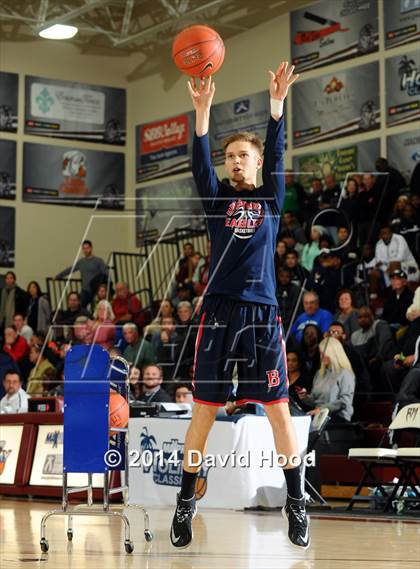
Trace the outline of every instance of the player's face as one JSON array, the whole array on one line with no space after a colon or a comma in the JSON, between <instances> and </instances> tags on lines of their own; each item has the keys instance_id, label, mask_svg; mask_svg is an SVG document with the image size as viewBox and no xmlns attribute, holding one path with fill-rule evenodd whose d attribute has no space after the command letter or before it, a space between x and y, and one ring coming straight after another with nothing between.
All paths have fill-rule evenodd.
<instances>
[{"instance_id":1,"label":"player's face","mask_svg":"<svg viewBox=\"0 0 420 569\"><path fill-rule=\"evenodd\" d=\"M262 167L262 159L255 147L250 142L238 140L238 141L233 142L227 147L225 157L225 169L230 179L234 184L242 182L249 184L256 184L256 179L257 171Z\"/></svg>"}]
</instances>

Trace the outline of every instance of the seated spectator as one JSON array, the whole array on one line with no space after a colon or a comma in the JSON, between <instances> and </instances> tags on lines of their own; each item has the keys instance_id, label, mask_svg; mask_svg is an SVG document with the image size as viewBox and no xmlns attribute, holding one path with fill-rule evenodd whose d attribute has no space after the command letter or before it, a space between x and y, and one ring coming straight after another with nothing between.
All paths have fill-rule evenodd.
<instances>
[{"instance_id":1,"label":"seated spectator","mask_svg":"<svg viewBox=\"0 0 420 569\"><path fill-rule=\"evenodd\" d=\"M405 238L410 249L417 262L420 262L420 252L418 246L418 237L420 230L420 216L416 210L412 202L407 202L404 207L398 219L394 220L391 224L394 232L400 234Z\"/></svg>"},{"instance_id":2,"label":"seated spectator","mask_svg":"<svg viewBox=\"0 0 420 569\"><path fill-rule=\"evenodd\" d=\"M382 174L378 176L379 191L386 194L381 202L378 214L379 223L386 223L390 218L392 211L392 207L399 195L401 190L407 187L407 183L401 173L395 168L389 166L387 159L381 157L376 160L375 166L377 171Z\"/></svg>"},{"instance_id":3,"label":"seated spectator","mask_svg":"<svg viewBox=\"0 0 420 569\"><path fill-rule=\"evenodd\" d=\"M303 267L309 271L312 271L314 264L314 259L319 256L320 252L319 241L321 237L324 232L324 227L317 225L311 228L310 238L308 243L306 243L303 249L302 256L302 263Z\"/></svg>"},{"instance_id":4,"label":"seated spectator","mask_svg":"<svg viewBox=\"0 0 420 569\"><path fill-rule=\"evenodd\" d=\"M75 345L87 345L92 343L91 320L85 316L80 316L76 319L72 328L71 335L71 343Z\"/></svg>"},{"instance_id":5,"label":"seated spectator","mask_svg":"<svg viewBox=\"0 0 420 569\"><path fill-rule=\"evenodd\" d=\"M304 329L302 339L300 345L301 359L303 367L303 372L306 379L307 385L306 387L309 392L312 387L312 383L316 372L320 366L320 356L319 345L322 339L322 334L318 326L311 324L307 324Z\"/></svg>"},{"instance_id":6,"label":"seated spectator","mask_svg":"<svg viewBox=\"0 0 420 569\"><path fill-rule=\"evenodd\" d=\"M276 271L278 271L278 269L283 267L285 262L285 256L287 252L288 249L286 244L283 240L279 240L276 245L276 249L274 257L274 262Z\"/></svg>"},{"instance_id":7,"label":"seated spectator","mask_svg":"<svg viewBox=\"0 0 420 569\"><path fill-rule=\"evenodd\" d=\"M345 226L340 226L337 230L337 243L336 248L340 247L339 252L344 264L354 263L358 258L358 254L356 248L353 243L354 243L354 235L347 244L350 236L349 228Z\"/></svg>"},{"instance_id":8,"label":"seated spectator","mask_svg":"<svg viewBox=\"0 0 420 569\"><path fill-rule=\"evenodd\" d=\"M28 378L27 391L28 396L33 397L42 395L44 391L43 380L44 374L50 369L54 369L54 368L50 361L46 358L41 346L35 345L30 348L29 360L34 366L31 371Z\"/></svg>"},{"instance_id":9,"label":"seated spectator","mask_svg":"<svg viewBox=\"0 0 420 569\"><path fill-rule=\"evenodd\" d=\"M314 415L319 413L322 409L327 408L330 412L331 421L341 423L350 422L353 415L353 400L355 388L355 376L349 361L340 342L334 338L330 337L323 340L319 346L321 354L321 366L315 376L311 392L309 394L303 389L297 393L304 403L315 407L307 414Z\"/></svg>"},{"instance_id":10,"label":"seated spectator","mask_svg":"<svg viewBox=\"0 0 420 569\"><path fill-rule=\"evenodd\" d=\"M305 327L309 324L314 324L321 330L321 334L327 331L333 319L332 314L328 311L320 308L319 299L318 295L314 291L304 293L303 298L303 302L304 312L299 315L292 327L291 332L299 343L301 341Z\"/></svg>"},{"instance_id":11,"label":"seated spectator","mask_svg":"<svg viewBox=\"0 0 420 569\"><path fill-rule=\"evenodd\" d=\"M391 328L396 331L401 328L408 325L408 321L406 317L406 313L409 307L411 306L414 296L413 292L407 287L407 276L405 272L400 269L396 269L390 275L391 287L387 291L387 296L382 315L383 320L387 321Z\"/></svg>"},{"instance_id":12,"label":"seated spectator","mask_svg":"<svg viewBox=\"0 0 420 569\"><path fill-rule=\"evenodd\" d=\"M17 413L26 413L28 410L28 397L22 386L22 377L18 371L11 369L5 372L3 379L3 386L6 393L0 402L0 414Z\"/></svg>"},{"instance_id":13,"label":"seated spectator","mask_svg":"<svg viewBox=\"0 0 420 569\"><path fill-rule=\"evenodd\" d=\"M189 263L191 258L194 255L195 251L194 246L191 242L187 242L183 244L183 255L179 261L178 266L178 270L184 265Z\"/></svg>"},{"instance_id":14,"label":"seated spectator","mask_svg":"<svg viewBox=\"0 0 420 569\"><path fill-rule=\"evenodd\" d=\"M167 298L162 300L156 318L153 319L151 323L146 326L144 330L144 337L149 340L150 340L153 335L160 332L163 317L164 318L173 316L174 308L170 299Z\"/></svg>"},{"instance_id":15,"label":"seated spectator","mask_svg":"<svg viewBox=\"0 0 420 569\"><path fill-rule=\"evenodd\" d=\"M354 278L351 270L347 267L342 267L342 260L338 251L331 251L328 253L322 253L319 258L319 265L315 266L307 283L307 288L316 292L318 295L321 307L331 312L335 311L336 307L336 291L342 288L350 288L354 282Z\"/></svg>"},{"instance_id":16,"label":"seated spectator","mask_svg":"<svg viewBox=\"0 0 420 569\"><path fill-rule=\"evenodd\" d=\"M7 271L5 278L5 285L0 292L0 329L7 327L13 324L13 318L16 313L26 314L28 303L28 298L26 293L16 283L16 274L12 271Z\"/></svg>"},{"instance_id":17,"label":"seated spectator","mask_svg":"<svg viewBox=\"0 0 420 569\"><path fill-rule=\"evenodd\" d=\"M53 367L47 369L44 373L42 377L43 394L51 396L64 396L64 366L62 362L60 365L60 369L56 369Z\"/></svg>"},{"instance_id":18,"label":"seated spectator","mask_svg":"<svg viewBox=\"0 0 420 569\"><path fill-rule=\"evenodd\" d=\"M164 320L161 331L155 335L152 341L156 354L157 361L162 369L165 382L171 381L175 376L180 348L182 348L181 341L176 331L175 320L171 317L166 317Z\"/></svg>"},{"instance_id":19,"label":"seated spectator","mask_svg":"<svg viewBox=\"0 0 420 569\"><path fill-rule=\"evenodd\" d=\"M340 184L336 182L334 175L330 174L331 175L326 175L324 180L325 184L325 188L323 189L321 203L322 201L323 206L335 208L339 200L341 193L341 189Z\"/></svg>"},{"instance_id":20,"label":"seated spectator","mask_svg":"<svg viewBox=\"0 0 420 569\"><path fill-rule=\"evenodd\" d=\"M194 288L194 293L199 296L201 296L205 290L207 286L209 277L210 259L211 246L211 242L207 240L207 254L205 257L201 257L200 261L197 266L193 275L192 281Z\"/></svg>"},{"instance_id":21,"label":"seated spectator","mask_svg":"<svg viewBox=\"0 0 420 569\"><path fill-rule=\"evenodd\" d=\"M277 271L277 283L276 296L278 303L284 329L288 331L292 316L296 308L297 303L299 303L296 313L302 312L302 303L300 297L300 287L292 282L292 273L288 270L284 268L279 268Z\"/></svg>"},{"instance_id":22,"label":"seated spectator","mask_svg":"<svg viewBox=\"0 0 420 569\"><path fill-rule=\"evenodd\" d=\"M322 183L321 179L317 178L313 178L310 183L310 187L309 191L305 195L302 213L304 221L308 223L311 218L323 207L322 200Z\"/></svg>"},{"instance_id":23,"label":"seated spectator","mask_svg":"<svg viewBox=\"0 0 420 569\"><path fill-rule=\"evenodd\" d=\"M159 365L154 364L150 364L143 367L142 373L143 379L142 378L143 392L139 399L141 401L148 403L157 403L172 402L172 399L168 393L162 388L163 376L162 370Z\"/></svg>"},{"instance_id":24,"label":"seated spectator","mask_svg":"<svg viewBox=\"0 0 420 569\"><path fill-rule=\"evenodd\" d=\"M309 278L309 272L303 267L299 263L299 253L295 250L291 250L286 253L285 260L285 268L292 272L292 282L300 286L304 283L305 279Z\"/></svg>"},{"instance_id":25,"label":"seated spectator","mask_svg":"<svg viewBox=\"0 0 420 569\"><path fill-rule=\"evenodd\" d=\"M359 246L360 246L367 242L375 242L377 237L379 225L374 221L376 218L376 212L380 196L380 189L376 177L372 174L364 174L362 184L359 188L359 209L358 228Z\"/></svg>"},{"instance_id":26,"label":"seated spectator","mask_svg":"<svg viewBox=\"0 0 420 569\"><path fill-rule=\"evenodd\" d=\"M306 239L305 232L302 226L297 219L296 214L292 211L288 211L284 207L284 212L282 216L282 231L292 235L296 243L306 244Z\"/></svg>"},{"instance_id":27,"label":"seated spectator","mask_svg":"<svg viewBox=\"0 0 420 569\"><path fill-rule=\"evenodd\" d=\"M27 325L25 321L25 317L21 314L15 314L13 321L15 327L18 334L26 340L28 344L29 344L34 332L31 327Z\"/></svg>"},{"instance_id":28,"label":"seated spectator","mask_svg":"<svg viewBox=\"0 0 420 569\"><path fill-rule=\"evenodd\" d=\"M187 302L191 303L193 299L194 295L193 288L189 284L183 283L179 283L175 291L175 296L173 299L173 304L175 308L182 302Z\"/></svg>"},{"instance_id":29,"label":"seated spectator","mask_svg":"<svg viewBox=\"0 0 420 569\"><path fill-rule=\"evenodd\" d=\"M4 376L8 370L12 370L16 371L20 374L20 370L18 365L11 357L11 356L3 351L0 351L0 399L5 394L3 382Z\"/></svg>"},{"instance_id":30,"label":"seated spectator","mask_svg":"<svg viewBox=\"0 0 420 569\"><path fill-rule=\"evenodd\" d=\"M47 334L51 321L51 307L47 295L42 293L40 286L37 281L31 281L27 287L27 293L29 300L28 307L26 313L26 318L28 326L34 331L35 331Z\"/></svg>"},{"instance_id":31,"label":"seated spectator","mask_svg":"<svg viewBox=\"0 0 420 569\"><path fill-rule=\"evenodd\" d=\"M157 331L151 336L149 340L152 346L157 354L159 349L161 345L161 342L165 342L169 340L175 330L176 326L175 319L173 316L167 316L161 319L161 324L158 331Z\"/></svg>"},{"instance_id":32,"label":"seated spectator","mask_svg":"<svg viewBox=\"0 0 420 569\"><path fill-rule=\"evenodd\" d=\"M193 309L191 303L187 302L181 302L177 308L177 318L178 322L176 328L176 350L177 364L175 370L174 369L175 376L186 377L188 376L188 371L194 360L196 333L197 328L193 324L192 318L193 314Z\"/></svg>"},{"instance_id":33,"label":"seated spectator","mask_svg":"<svg viewBox=\"0 0 420 569\"><path fill-rule=\"evenodd\" d=\"M370 298L375 299L380 295L384 278L382 273L379 269L377 260L375 256L375 249L371 243L365 243L361 249L361 263L357 264L356 275L356 281L360 287L358 288L368 287L368 293Z\"/></svg>"},{"instance_id":34,"label":"seated spectator","mask_svg":"<svg viewBox=\"0 0 420 569\"><path fill-rule=\"evenodd\" d=\"M115 318L110 302L106 300L101 300L97 305L94 314L94 321L90 323L91 335L91 339L92 343L101 345L103 347L108 350L113 347L115 341L116 331L115 326L113 322Z\"/></svg>"},{"instance_id":35,"label":"seated spectator","mask_svg":"<svg viewBox=\"0 0 420 569\"><path fill-rule=\"evenodd\" d=\"M359 191L359 184L356 178L352 177L347 179L347 183L344 196L341 202L339 209L344 211L347 215L348 219L352 221L355 232L357 237L357 225L359 217L360 206Z\"/></svg>"},{"instance_id":36,"label":"seated spectator","mask_svg":"<svg viewBox=\"0 0 420 569\"><path fill-rule=\"evenodd\" d=\"M151 344L140 335L137 326L133 323L126 323L123 327L123 335L127 345L123 353L123 357L130 363L139 368L141 368L145 365L150 364L155 362L156 356Z\"/></svg>"},{"instance_id":37,"label":"seated spectator","mask_svg":"<svg viewBox=\"0 0 420 569\"><path fill-rule=\"evenodd\" d=\"M181 284L192 285L195 272L202 263L201 260L201 254L198 252L194 252L188 259L187 261L180 266L178 271L176 275L176 283Z\"/></svg>"},{"instance_id":38,"label":"seated spectator","mask_svg":"<svg viewBox=\"0 0 420 569\"><path fill-rule=\"evenodd\" d=\"M392 359L395 352L395 344L390 327L384 320L375 320L371 309L365 305L358 309L358 321L360 328L352 334L350 339L351 343L361 355L368 367L372 385L375 391L389 391L389 386L385 385L380 372L382 363Z\"/></svg>"},{"instance_id":39,"label":"seated spectator","mask_svg":"<svg viewBox=\"0 0 420 569\"><path fill-rule=\"evenodd\" d=\"M283 231L278 235L279 239L284 242L288 250L289 251L293 250L297 251L300 256L303 250L304 245L296 240L294 233L290 232L287 229ZM306 243L306 237L305 240Z\"/></svg>"},{"instance_id":40,"label":"seated spectator","mask_svg":"<svg viewBox=\"0 0 420 569\"><path fill-rule=\"evenodd\" d=\"M30 349L28 344L26 340L21 336L18 333L15 326L12 325L5 328L5 342L3 347L3 351L10 355L11 357L16 363L21 364L24 360L28 358Z\"/></svg>"},{"instance_id":41,"label":"seated spectator","mask_svg":"<svg viewBox=\"0 0 420 569\"><path fill-rule=\"evenodd\" d=\"M67 297L67 310L60 311L57 316L56 325L60 327L72 327L75 323L76 319L81 316L88 318L91 316L90 312L85 308L81 306L80 295L76 292L70 292ZM67 337L68 333L67 329L62 330L57 328L57 335Z\"/></svg>"},{"instance_id":42,"label":"seated spectator","mask_svg":"<svg viewBox=\"0 0 420 569\"><path fill-rule=\"evenodd\" d=\"M192 388L190 384L184 383L180 383L182 384L178 384L175 390L175 402L178 403L192 403L193 399L193 397Z\"/></svg>"},{"instance_id":43,"label":"seated spectator","mask_svg":"<svg viewBox=\"0 0 420 569\"><path fill-rule=\"evenodd\" d=\"M138 325L141 319L141 303L137 296L129 291L129 288L127 284L123 282L118 282L115 287L115 296L111 304L115 316L114 323L118 325L122 325L130 322Z\"/></svg>"},{"instance_id":44,"label":"seated spectator","mask_svg":"<svg viewBox=\"0 0 420 569\"><path fill-rule=\"evenodd\" d=\"M358 321L358 314L357 310L354 306L354 302L353 293L348 289L343 289L336 295L336 303L338 308L334 316L334 319L342 324L347 338L350 338L352 333L360 328Z\"/></svg>"},{"instance_id":45,"label":"seated spectator","mask_svg":"<svg viewBox=\"0 0 420 569\"><path fill-rule=\"evenodd\" d=\"M95 296L92 304L95 309L96 307L101 300L106 300L110 302L111 302L112 296L112 287L107 284L108 283L104 283L99 285Z\"/></svg>"},{"instance_id":46,"label":"seated spectator","mask_svg":"<svg viewBox=\"0 0 420 569\"><path fill-rule=\"evenodd\" d=\"M399 263L402 270L408 274L408 280L417 282L418 278L418 268L417 263L412 254L404 237L393 233L392 228L388 225L384 225L380 231L380 239L376 245L375 256L379 267L384 274L387 286L390 284L389 273L396 268L395 263Z\"/></svg>"},{"instance_id":47,"label":"seated spectator","mask_svg":"<svg viewBox=\"0 0 420 569\"><path fill-rule=\"evenodd\" d=\"M415 403L420 403L420 334L416 343L414 357L409 370L403 381L396 397L397 409L400 409L407 405Z\"/></svg>"}]
</instances>

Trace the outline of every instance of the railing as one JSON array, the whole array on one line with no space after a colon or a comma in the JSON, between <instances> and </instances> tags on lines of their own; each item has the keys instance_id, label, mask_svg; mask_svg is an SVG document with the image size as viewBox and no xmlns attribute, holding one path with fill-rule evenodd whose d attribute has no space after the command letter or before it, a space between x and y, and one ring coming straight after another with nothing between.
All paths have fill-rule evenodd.
<instances>
[{"instance_id":1,"label":"railing","mask_svg":"<svg viewBox=\"0 0 420 569\"><path fill-rule=\"evenodd\" d=\"M66 297L72 292L76 292L80 295L82 288L82 283L81 279L61 278L56 279L48 277L46 280L47 293L50 301L51 308L53 313L58 309L62 309L66 306Z\"/></svg>"}]
</instances>

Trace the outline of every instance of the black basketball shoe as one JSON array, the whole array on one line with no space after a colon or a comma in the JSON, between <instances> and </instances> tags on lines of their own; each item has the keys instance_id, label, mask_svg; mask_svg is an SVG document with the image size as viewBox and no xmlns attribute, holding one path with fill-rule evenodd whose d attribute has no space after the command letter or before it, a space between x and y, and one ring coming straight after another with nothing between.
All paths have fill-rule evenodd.
<instances>
[{"instance_id":1,"label":"black basketball shoe","mask_svg":"<svg viewBox=\"0 0 420 569\"><path fill-rule=\"evenodd\" d=\"M195 497L189 500L182 500L179 493L177 496L177 505L172 524L170 535L171 542L174 547L181 548L187 547L191 542L193 538L192 521L196 514L197 510Z\"/></svg>"},{"instance_id":2,"label":"black basketball shoe","mask_svg":"<svg viewBox=\"0 0 420 569\"><path fill-rule=\"evenodd\" d=\"M287 501L285 506L283 507L282 512L283 517L288 519L289 524L288 535L289 540L293 545L302 549L306 549L310 546L309 525L309 521L306 514L305 503L305 498L297 499L287 496Z\"/></svg>"}]
</instances>

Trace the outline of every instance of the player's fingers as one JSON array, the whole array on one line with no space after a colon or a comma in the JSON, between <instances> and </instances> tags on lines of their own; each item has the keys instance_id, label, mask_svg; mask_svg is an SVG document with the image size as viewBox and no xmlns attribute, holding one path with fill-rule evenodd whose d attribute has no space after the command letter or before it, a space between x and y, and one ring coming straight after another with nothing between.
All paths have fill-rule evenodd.
<instances>
[{"instance_id":1,"label":"player's fingers","mask_svg":"<svg viewBox=\"0 0 420 569\"><path fill-rule=\"evenodd\" d=\"M291 78L288 82L289 85L293 84L299 77L301 75L297 74L296 74L291 77Z\"/></svg>"},{"instance_id":2,"label":"player's fingers","mask_svg":"<svg viewBox=\"0 0 420 569\"><path fill-rule=\"evenodd\" d=\"M287 80L289 80L293 73L293 71L295 67L295 66L292 65L289 69L286 76Z\"/></svg>"},{"instance_id":3,"label":"player's fingers","mask_svg":"<svg viewBox=\"0 0 420 569\"><path fill-rule=\"evenodd\" d=\"M198 96L198 92L197 91L194 87L192 83L192 81L188 81L188 83L187 83L190 94L193 98L196 98Z\"/></svg>"},{"instance_id":4,"label":"player's fingers","mask_svg":"<svg viewBox=\"0 0 420 569\"><path fill-rule=\"evenodd\" d=\"M268 72L270 77L270 80L273 84L276 78L276 76L273 71L269 70Z\"/></svg>"},{"instance_id":5,"label":"player's fingers","mask_svg":"<svg viewBox=\"0 0 420 569\"><path fill-rule=\"evenodd\" d=\"M206 94L209 94L211 90L212 86L212 78L210 75L207 79L206 84Z\"/></svg>"},{"instance_id":6,"label":"player's fingers","mask_svg":"<svg viewBox=\"0 0 420 569\"><path fill-rule=\"evenodd\" d=\"M288 62L286 61L285 60L284 65L282 72L284 76L285 75L287 78L288 66Z\"/></svg>"},{"instance_id":7,"label":"player's fingers","mask_svg":"<svg viewBox=\"0 0 420 569\"><path fill-rule=\"evenodd\" d=\"M284 66L285 62L283 60L279 65L276 71L276 75L280 75Z\"/></svg>"}]
</instances>

